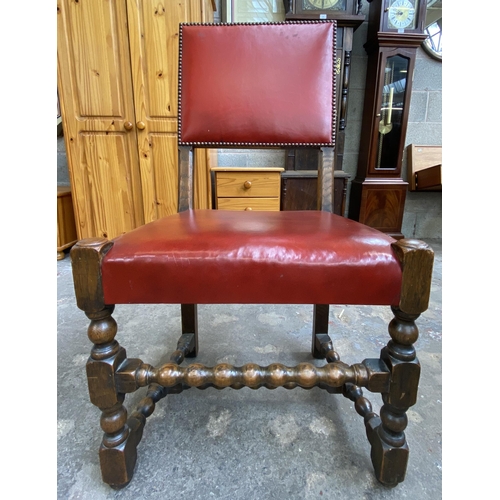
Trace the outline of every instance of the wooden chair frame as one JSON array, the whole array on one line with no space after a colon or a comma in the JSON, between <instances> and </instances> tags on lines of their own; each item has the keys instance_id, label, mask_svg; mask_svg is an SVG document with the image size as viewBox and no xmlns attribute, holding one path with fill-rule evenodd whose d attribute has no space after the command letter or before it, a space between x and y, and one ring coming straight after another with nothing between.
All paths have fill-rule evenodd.
<instances>
[{"instance_id":1,"label":"wooden chair frame","mask_svg":"<svg viewBox=\"0 0 500 500\"><path fill-rule=\"evenodd\" d=\"M390 339L378 358L368 359L349 366L341 361L328 332L329 304L314 304L311 353L314 358L327 360L325 365L318 367L309 362L290 367L275 363L265 367L252 363L237 367L224 363L209 367L196 363L182 366L184 359L198 356L198 325L196 304L181 304L181 336L169 362L157 368L140 359L127 357L126 349L116 341L117 325L112 315L115 306L104 301L102 270L102 261L114 243L98 237L77 242L71 251L75 291L77 303L90 320L88 336L93 345L86 369L91 402L101 410L100 424L104 433L99 452L103 481L114 488L122 488L131 481L136 461L137 450L146 420L153 412L158 401L170 394L178 394L191 387L273 388L318 387L332 394L340 394L354 402L355 410L364 420L376 477L383 484L393 486L404 480L409 451L404 431L408 423L406 411L416 403L420 369L414 345L419 335L415 320L428 306L434 253L427 244L416 240L399 240L392 244L393 251L402 266L402 282L399 306L392 306L394 317L388 327ZM333 212L334 147L319 147L318 182L318 210ZM194 146L180 144L179 149L179 212L193 209L193 192ZM146 395L129 415L124 405L125 396L143 387L148 387ZM362 388L382 395L383 405L378 416L368 399L363 395Z\"/></svg>"}]
</instances>

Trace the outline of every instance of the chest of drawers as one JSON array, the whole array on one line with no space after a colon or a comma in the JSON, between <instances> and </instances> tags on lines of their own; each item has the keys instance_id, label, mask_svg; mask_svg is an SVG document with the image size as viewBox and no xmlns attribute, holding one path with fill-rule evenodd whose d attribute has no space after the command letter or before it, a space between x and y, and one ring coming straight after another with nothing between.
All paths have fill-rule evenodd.
<instances>
[{"instance_id":1,"label":"chest of drawers","mask_svg":"<svg viewBox=\"0 0 500 500\"><path fill-rule=\"evenodd\" d=\"M212 169L215 177L215 208L223 210L245 210L280 211L280 173L285 169L281 168L258 168L216 167Z\"/></svg>"}]
</instances>

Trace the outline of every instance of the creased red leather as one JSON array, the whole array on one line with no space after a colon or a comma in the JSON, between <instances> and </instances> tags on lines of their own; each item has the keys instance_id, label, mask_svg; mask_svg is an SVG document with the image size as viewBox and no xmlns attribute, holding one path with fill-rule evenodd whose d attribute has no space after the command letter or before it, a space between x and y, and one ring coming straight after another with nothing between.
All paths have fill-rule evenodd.
<instances>
[{"instance_id":1,"label":"creased red leather","mask_svg":"<svg viewBox=\"0 0 500 500\"><path fill-rule=\"evenodd\" d=\"M105 302L109 304L130 303L250 303L398 305L401 282L401 267L391 248L392 238L378 231L356 222L330 213L318 211L244 212L214 210L195 210L172 215L140 227L114 240L114 245L103 260L102 269Z\"/></svg>"},{"instance_id":2,"label":"creased red leather","mask_svg":"<svg viewBox=\"0 0 500 500\"><path fill-rule=\"evenodd\" d=\"M333 144L334 76L333 66L335 39L335 23L300 24L288 23L244 25L182 25L182 36L180 123L180 143L220 143L231 144L246 143L257 144L262 143Z\"/></svg>"}]
</instances>

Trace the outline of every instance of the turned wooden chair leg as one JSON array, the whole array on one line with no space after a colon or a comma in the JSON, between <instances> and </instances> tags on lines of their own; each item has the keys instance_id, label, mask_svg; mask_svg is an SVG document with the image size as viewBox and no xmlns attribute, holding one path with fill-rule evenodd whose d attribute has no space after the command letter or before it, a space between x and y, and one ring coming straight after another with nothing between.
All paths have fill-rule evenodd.
<instances>
[{"instance_id":1,"label":"turned wooden chair leg","mask_svg":"<svg viewBox=\"0 0 500 500\"><path fill-rule=\"evenodd\" d=\"M190 351L186 353L185 357L196 357L198 354L198 331L197 308L197 304L181 304L181 311L182 334L194 334L194 342L193 347Z\"/></svg>"},{"instance_id":2,"label":"turned wooden chair leg","mask_svg":"<svg viewBox=\"0 0 500 500\"><path fill-rule=\"evenodd\" d=\"M99 452L102 480L114 488L121 488L127 485L132 478L137 456L136 450L138 442L134 429L130 429L127 420L127 411L123 404L126 394L119 393L115 384L115 374L119 367L126 359L126 351L114 339L117 329L116 323L110 314L115 306L110 306L98 313L85 313L92 320L88 330L88 337L94 344L86 367L90 399L102 412L100 424L104 433Z\"/></svg>"},{"instance_id":3,"label":"turned wooden chair leg","mask_svg":"<svg viewBox=\"0 0 500 500\"><path fill-rule=\"evenodd\" d=\"M400 240L392 245L401 263L403 272L400 305L392 308L394 317L389 326L390 342L382 349L380 357L390 371L390 381L388 391L381 394L384 404L381 409L380 416L369 419L366 423L368 437L371 444L371 457L377 479L383 484L394 486L404 480L408 461L409 450L404 431L408 423L406 411L416 403L420 369L414 345L418 337L418 330L415 321L421 313L427 309L429 300L433 260L433 251L424 243L414 240Z\"/></svg>"},{"instance_id":4,"label":"turned wooden chair leg","mask_svg":"<svg viewBox=\"0 0 500 500\"><path fill-rule=\"evenodd\" d=\"M126 409L123 405L125 394L120 393L116 386L115 374L120 366L126 359L126 351L114 338L117 332L116 322L111 315L115 305L105 305L103 296L100 263L113 244L104 239L89 239L78 242L71 251L71 255L76 298L78 307L83 310L91 322L88 329L88 337L94 344L86 367L90 399L102 412L100 422L104 434L99 452L102 480L114 488L122 488L131 481L136 461L136 450L142 428L137 426L135 420L128 425Z\"/></svg>"},{"instance_id":5,"label":"turned wooden chair leg","mask_svg":"<svg viewBox=\"0 0 500 500\"><path fill-rule=\"evenodd\" d=\"M322 335L328 335L329 309L329 304L314 304L313 315L312 347L311 351L314 358L319 359L325 359L325 353L321 346Z\"/></svg>"}]
</instances>

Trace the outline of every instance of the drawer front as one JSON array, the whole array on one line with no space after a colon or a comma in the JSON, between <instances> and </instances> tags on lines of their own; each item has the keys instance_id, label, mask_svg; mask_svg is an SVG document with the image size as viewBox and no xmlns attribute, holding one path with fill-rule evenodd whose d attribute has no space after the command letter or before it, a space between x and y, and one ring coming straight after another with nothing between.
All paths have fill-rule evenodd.
<instances>
[{"instance_id":1,"label":"drawer front","mask_svg":"<svg viewBox=\"0 0 500 500\"><path fill-rule=\"evenodd\" d=\"M250 172L218 172L216 177L217 197L279 197L280 193L280 172Z\"/></svg>"},{"instance_id":2,"label":"drawer front","mask_svg":"<svg viewBox=\"0 0 500 500\"><path fill-rule=\"evenodd\" d=\"M226 210L243 211L247 210L268 211L279 211L280 202L278 198L217 198L217 208L221 210Z\"/></svg>"}]
</instances>

